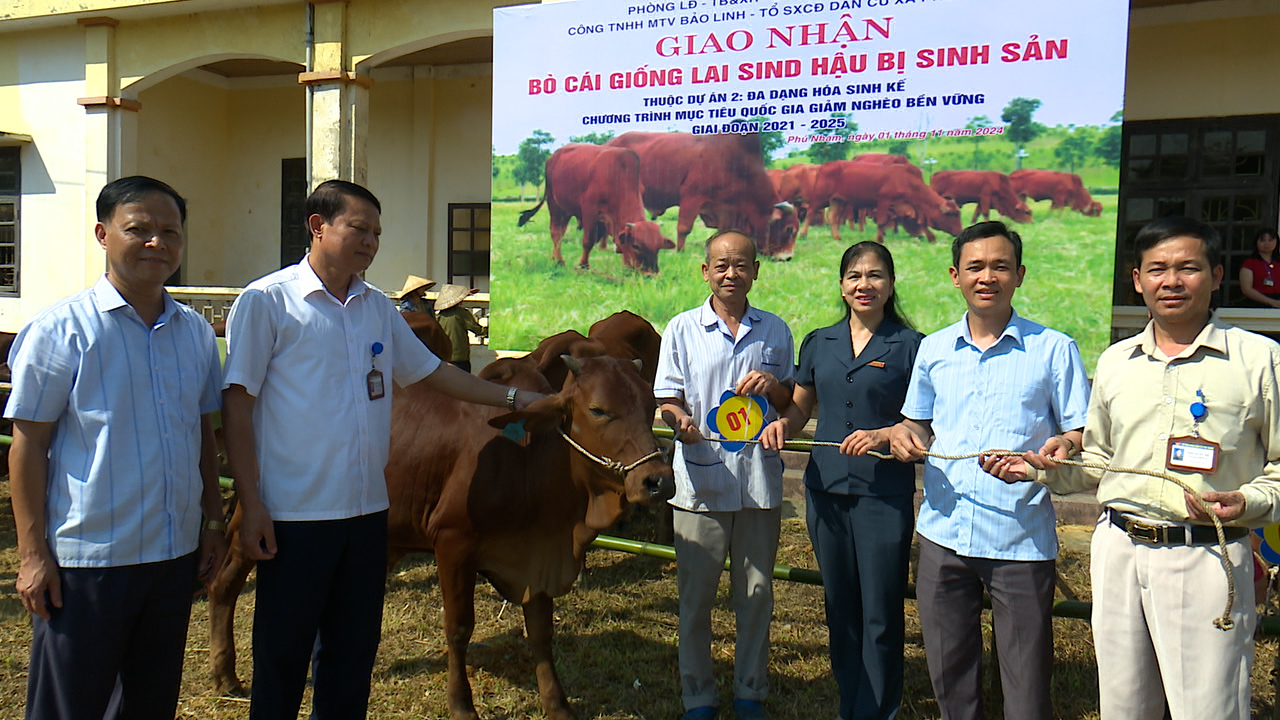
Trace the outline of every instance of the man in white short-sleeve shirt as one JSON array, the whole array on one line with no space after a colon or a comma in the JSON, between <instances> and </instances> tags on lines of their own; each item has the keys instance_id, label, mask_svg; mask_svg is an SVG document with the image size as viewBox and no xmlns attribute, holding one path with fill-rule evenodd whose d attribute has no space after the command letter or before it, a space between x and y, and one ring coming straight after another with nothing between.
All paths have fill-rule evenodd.
<instances>
[{"instance_id":1,"label":"man in white short-sleeve shirt","mask_svg":"<svg viewBox=\"0 0 1280 720\"><path fill-rule=\"evenodd\" d=\"M768 401L759 428L777 418L790 402L794 360L792 332L779 317L750 305L747 296L760 269L754 242L739 231L716 232L707 242L702 273L712 292L707 302L672 319L664 333L654 386L664 421L675 430L679 440L674 461L676 493L672 500L680 602L679 659L685 720L708 720L717 714L718 696L712 671L711 642L711 611L726 556L732 556L731 576L736 620L734 706L735 716L747 720L765 718L762 702L768 694L767 669L772 600L772 574L779 539L783 467L779 454L752 443L736 449L703 438L738 435L728 427L750 411L742 409L724 418L727 432L717 432L709 417L728 394L765 397ZM760 434L746 430L747 438Z\"/></svg>"},{"instance_id":2,"label":"man in white short-sleeve shirt","mask_svg":"<svg viewBox=\"0 0 1280 720\"><path fill-rule=\"evenodd\" d=\"M313 710L316 717L352 718L365 716L372 669L379 641L386 563L388 493L383 472L389 456L392 387L425 380L432 388L462 400L516 409L536 400L541 395L489 383L440 361L414 335L389 299L361 278L379 249L381 205L370 191L351 182L332 180L319 185L305 203L312 248L303 261L252 282L238 298L227 321L228 348L223 413L229 455L244 513L239 542L248 557L258 562L253 644L254 670L250 718L296 718L310 662L313 658Z\"/></svg>"}]
</instances>

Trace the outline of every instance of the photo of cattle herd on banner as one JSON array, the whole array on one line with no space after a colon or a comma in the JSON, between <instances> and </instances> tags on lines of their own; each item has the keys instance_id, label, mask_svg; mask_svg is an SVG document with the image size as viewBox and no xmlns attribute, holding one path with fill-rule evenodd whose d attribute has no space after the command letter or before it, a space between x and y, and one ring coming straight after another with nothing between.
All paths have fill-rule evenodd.
<instances>
[{"instance_id":1,"label":"photo of cattle herd on banner","mask_svg":"<svg viewBox=\"0 0 1280 720\"><path fill-rule=\"evenodd\" d=\"M717 229L742 229L755 240L767 273L800 276L790 266L828 263L852 242L906 243L906 252L932 258L969 224L994 218L1014 223L1036 248L1041 241L1046 252L1057 252L1053 240L1067 233L1091 251L1100 288L1110 270L1109 250L1115 231L1114 204L1108 213L1100 197L1114 203L1115 185L1094 184L1095 196L1072 164L1016 169L1013 145L999 136L981 139L989 145L1001 142L1011 148L1006 161L993 150L973 153L974 139L877 143L883 151L842 143L835 149L770 158L765 148L778 142L763 133L695 135L691 133L630 131L613 136L596 133L545 151L537 200L494 197L495 233L507 271L524 266L539 269L518 281L523 294L537 293L543 279L553 277L558 303L531 303L530 312L558 315L576 299L592 297L595 292L645 295L642 288L658 284L697 287L702 241ZM1114 183L1115 175L1098 150L1075 168ZM660 329L678 303L662 304L650 296L641 306ZM517 174L519 158L495 157L495 172ZM1053 158L1067 135L1055 145L1040 144L1036 158ZM512 277L499 269L495 274L499 286ZM956 161L944 169L934 155ZM935 273L931 285L945 280L945 273ZM506 336L520 348L523 335ZM932 269L946 268L943 258Z\"/></svg>"},{"instance_id":2,"label":"photo of cattle herd on banner","mask_svg":"<svg viewBox=\"0 0 1280 720\"><path fill-rule=\"evenodd\" d=\"M522 212L518 226L523 227L547 204L554 261L564 264L560 246L572 218L582 230L582 256L575 267L588 271L592 248L613 246L626 267L650 276L659 273L659 250L683 250L697 218L710 229L743 229L756 239L760 254L775 260L791 260L797 237L806 237L811 225L827 225L835 242L842 242L839 229L848 222L863 232L869 219L876 225L876 241L883 242L886 229L937 242L933 229L955 237L962 228L961 207L975 205L967 224L995 217L1028 224L1035 218L1026 201L1050 201L1050 212L1068 208L1089 217L1101 217L1103 209L1075 172L1023 169L1007 174L993 170L943 170L926 182L924 172L904 154L868 152L819 164L800 162L784 168L766 168L759 134L695 136L691 134L628 132L603 144L571 143L558 148L546 162L544 194L536 207ZM671 207L679 207L673 241L655 221Z\"/></svg>"}]
</instances>

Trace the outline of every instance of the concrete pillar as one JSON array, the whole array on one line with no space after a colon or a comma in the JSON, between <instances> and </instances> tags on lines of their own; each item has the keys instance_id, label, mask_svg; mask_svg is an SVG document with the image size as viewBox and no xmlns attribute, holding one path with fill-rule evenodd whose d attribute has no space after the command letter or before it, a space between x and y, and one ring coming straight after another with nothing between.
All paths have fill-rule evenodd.
<instances>
[{"instance_id":1,"label":"concrete pillar","mask_svg":"<svg viewBox=\"0 0 1280 720\"><path fill-rule=\"evenodd\" d=\"M299 75L299 82L310 87L310 111L307 121L311 142L308 151L311 190L327 179L343 179L362 184L367 184L368 89L372 84L371 78L348 69L351 63L345 35L347 22L345 2L327 2L316 0L312 2L314 12L314 47L312 68Z\"/></svg>"},{"instance_id":2,"label":"concrete pillar","mask_svg":"<svg viewBox=\"0 0 1280 720\"><path fill-rule=\"evenodd\" d=\"M420 200L408 209L413 227L431 228L431 212L434 202L437 179L434 174L435 104L435 72L432 66L419 65L413 68L413 130L411 136L411 149L412 155L411 176ZM428 277L441 278L446 276L448 267L448 243L428 242L422 243L423 263ZM427 239L433 234L428 230Z\"/></svg>"},{"instance_id":3,"label":"concrete pillar","mask_svg":"<svg viewBox=\"0 0 1280 720\"><path fill-rule=\"evenodd\" d=\"M116 20L108 17L79 18L78 23L85 28L85 95L77 101L86 110L85 137L84 191L85 227L90 229L97 221L95 206L97 195L105 184L136 169L136 113L142 106L135 100L121 97L119 73L114 54ZM102 264L87 261L83 270L84 286L94 283L105 267L105 259ZM79 256L85 258L101 257L97 244L91 233L86 233L84 251Z\"/></svg>"}]
</instances>

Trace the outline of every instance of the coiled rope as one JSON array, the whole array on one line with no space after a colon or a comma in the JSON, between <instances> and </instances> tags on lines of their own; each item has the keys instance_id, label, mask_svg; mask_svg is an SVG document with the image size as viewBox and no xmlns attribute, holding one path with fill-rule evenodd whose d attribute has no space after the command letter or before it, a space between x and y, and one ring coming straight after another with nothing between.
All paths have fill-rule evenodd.
<instances>
[{"instance_id":1,"label":"coiled rope","mask_svg":"<svg viewBox=\"0 0 1280 720\"><path fill-rule=\"evenodd\" d=\"M1220 560L1226 577L1228 592L1223 614L1213 620L1214 627L1227 632L1236 626L1230 615L1235 602L1236 588L1227 546L1224 528L1220 519L1194 489L1181 479L1163 472L1134 468L1110 466L1106 464L1067 459L1054 459L1057 464L1101 470L1105 472L1138 474L1161 479L1174 483L1195 499L1208 514L1214 527L1220 551ZM1021 457L1023 453L1000 449L991 449L972 453L953 455L924 451L925 456L946 460L963 460L987 456L1002 457ZM840 442L797 439L791 439L788 444L813 447L841 447ZM734 440L704 437L711 442L760 444L760 440ZM870 450L867 454L883 459L896 460L892 455Z\"/></svg>"}]
</instances>

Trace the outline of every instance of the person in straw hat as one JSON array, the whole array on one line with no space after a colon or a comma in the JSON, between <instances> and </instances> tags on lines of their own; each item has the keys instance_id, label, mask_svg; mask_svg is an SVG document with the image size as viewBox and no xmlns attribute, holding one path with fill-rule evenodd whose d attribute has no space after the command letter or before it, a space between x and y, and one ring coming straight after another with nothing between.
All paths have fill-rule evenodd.
<instances>
[{"instance_id":1,"label":"person in straw hat","mask_svg":"<svg viewBox=\"0 0 1280 720\"><path fill-rule=\"evenodd\" d=\"M450 362L467 372L471 372L469 331L481 337L487 333L487 329L479 324L470 311L458 306L462 301L478 290L454 284L445 284L440 290L434 305L438 322L450 339L453 349Z\"/></svg>"},{"instance_id":2,"label":"person in straw hat","mask_svg":"<svg viewBox=\"0 0 1280 720\"><path fill-rule=\"evenodd\" d=\"M388 294L392 299L397 301L397 309L401 312L432 312L431 306L424 296L425 291L438 284L433 280L410 274L400 291Z\"/></svg>"}]
</instances>

